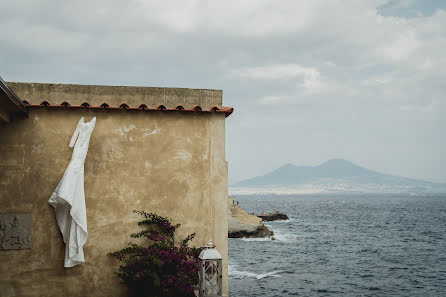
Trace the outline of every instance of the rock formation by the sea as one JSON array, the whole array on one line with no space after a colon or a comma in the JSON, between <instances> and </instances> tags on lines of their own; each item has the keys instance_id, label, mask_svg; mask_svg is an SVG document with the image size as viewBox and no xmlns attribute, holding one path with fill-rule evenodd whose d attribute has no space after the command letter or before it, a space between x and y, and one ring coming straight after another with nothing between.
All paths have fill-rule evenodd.
<instances>
[{"instance_id":1,"label":"rock formation by the sea","mask_svg":"<svg viewBox=\"0 0 446 297\"><path fill-rule=\"evenodd\" d=\"M276 211L269 213L262 213L259 215L257 215L258 217L262 219L262 221L270 221L283 220L287 220L289 219L287 215Z\"/></svg>"},{"instance_id":2,"label":"rock formation by the sea","mask_svg":"<svg viewBox=\"0 0 446 297\"><path fill-rule=\"evenodd\" d=\"M275 234L267 228L262 222L262 219L254 215L249 214L245 211L238 205L230 202L228 213L228 238L258 238L269 237Z\"/></svg>"}]
</instances>

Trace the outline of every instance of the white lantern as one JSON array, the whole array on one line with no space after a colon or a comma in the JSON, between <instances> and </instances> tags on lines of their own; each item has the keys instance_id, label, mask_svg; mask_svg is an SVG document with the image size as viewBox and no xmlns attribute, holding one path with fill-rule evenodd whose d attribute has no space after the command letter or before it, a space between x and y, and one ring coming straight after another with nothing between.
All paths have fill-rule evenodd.
<instances>
[{"instance_id":1,"label":"white lantern","mask_svg":"<svg viewBox=\"0 0 446 297\"><path fill-rule=\"evenodd\" d=\"M199 256L199 279L200 283L199 285L200 289L199 293L199 297L209 297L222 296L222 259L221 255L215 248L210 239L209 242L201 252Z\"/></svg>"}]
</instances>

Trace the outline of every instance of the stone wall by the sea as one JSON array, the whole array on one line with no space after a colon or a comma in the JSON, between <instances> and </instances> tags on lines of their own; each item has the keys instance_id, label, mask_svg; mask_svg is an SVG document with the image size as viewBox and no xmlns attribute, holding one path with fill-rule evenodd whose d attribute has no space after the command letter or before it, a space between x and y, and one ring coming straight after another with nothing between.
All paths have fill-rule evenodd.
<instances>
[{"instance_id":1,"label":"stone wall by the sea","mask_svg":"<svg viewBox=\"0 0 446 297\"><path fill-rule=\"evenodd\" d=\"M180 105L185 109L200 105L203 110L222 105L221 91L159 88L19 83L9 83L19 98L35 105L45 102L55 105L66 104L58 107L29 107L27 118L16 118L8 124L0 124L0 244L0 297L52 297L67 296L122 297L129 296L127 288L115 274L120 263L106 254L126 247L129 241L146 244L143 240L129 239L129 234L138 231L136 223L139 219L131 210L143 210L156 213L182 225L175 234L175 238L183 238L192 233L197 233L191 245L198 247L206 245L210 236L223 258L223 293L227 293L227 163L225 157L225 114L210 112L155 111L114 108L96 108L104 103L117 107L124 102L133 109L141 104L155 108L159 105L170 108ZM47 203L70 161L72 150L68 145L80 118L85 117L88 121L92 116L87 108L75 108L83 103L97 107L90 110L97 119L85 162L85 200L87 212L88 238L84 248L86 262L73 268L64 268L65 246L51 205Z\"/></svg>"}]
</instances>

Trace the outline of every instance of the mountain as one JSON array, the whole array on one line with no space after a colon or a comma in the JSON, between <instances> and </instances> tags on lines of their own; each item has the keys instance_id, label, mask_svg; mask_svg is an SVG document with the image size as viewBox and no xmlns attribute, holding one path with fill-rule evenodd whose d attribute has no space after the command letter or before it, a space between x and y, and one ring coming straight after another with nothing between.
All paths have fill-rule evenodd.
<instances>
[{"instance_id":1,"label":"mountain","mask_svg":"<svg viewBox=\"0 0 446 297\"><path fill-rule=\"evenodd\" d=\"M231 194L244 193L320 193L326 192L351 193L412 193L416 194L423 193L446 193L446 184L435 183L392 175L384 174L361 167L343 159L332 159L318 166L296 166L292 164L286 164L279 168L267 174L238 182L230 187Z\"/></svg>"}]
</instances>

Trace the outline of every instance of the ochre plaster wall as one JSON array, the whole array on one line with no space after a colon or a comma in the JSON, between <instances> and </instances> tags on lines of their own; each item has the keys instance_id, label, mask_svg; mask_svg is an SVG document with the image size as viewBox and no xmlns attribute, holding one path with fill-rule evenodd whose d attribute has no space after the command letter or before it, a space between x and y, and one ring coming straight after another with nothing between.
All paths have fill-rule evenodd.
<instances>
[{"instance_id":1,"label":"ochre plaster wall","mask_svg":"<svg viewBox=\"0 0 446 297\"><path fill-rule=\"evenodd\" d=\"M138 229L137 222L140 218L132 213L132 209L145 210L169 217L176 223L182 224L176 235L180 238L196 231L197 236L192 243L197 246L204 246L211 235L224 259L224 292L227 292L227 165L225 159L225 114L151 112L116 110L95 112L97 123L91 138L89 151L85 163L85 189L89 238L84 248L86 263L72 268L63 268L64 245L56 223L54 211L47 201L61 178L70 160L72 151L68 144L80 117L84 116L87 122L92 116L85 110L61 109L40 109L29 110L29 119L16 119L8 125L0 126L0 197L1 213L33 213L32 248L28 250L0 250L0 296L127 296L127 289L114 274L119 263L105 253L125 247L130 240L129 234Z\"/></svg>"}]
</instances>

